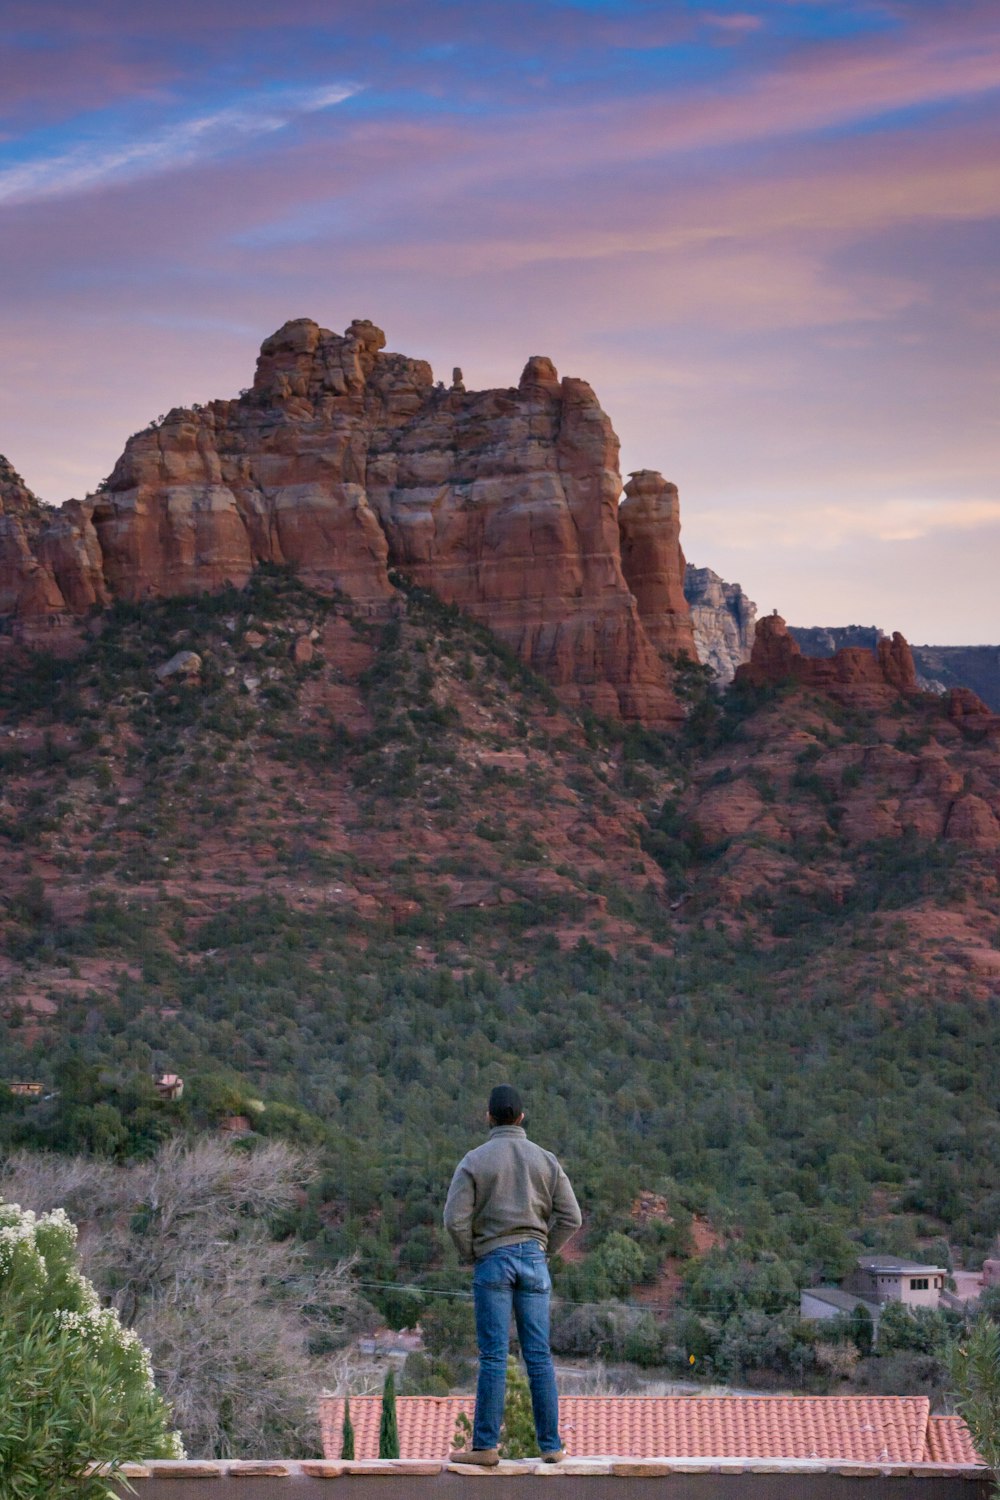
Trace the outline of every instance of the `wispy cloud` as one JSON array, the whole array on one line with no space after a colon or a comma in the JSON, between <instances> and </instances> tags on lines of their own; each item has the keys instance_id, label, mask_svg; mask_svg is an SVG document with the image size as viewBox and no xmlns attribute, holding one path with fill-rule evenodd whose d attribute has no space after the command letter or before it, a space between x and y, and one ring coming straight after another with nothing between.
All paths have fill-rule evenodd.
<instances>
[{"instance_id":1,"label":"wispy cloud","mask_svg":"<svg viewBox=\"0 0 1000 1500\"><path fill-rule=\"evenodd\" d=\"M358 92L358 86L342 82L306 89L270 91L248 96L226 107L175 121L127 139L98 137L56 154L40 153L0 169L0 203L16 203L77 193L113 181L135 179L182 167L224 153L246 141L282 130L297 118L330 108Z\"/></svg>"},{"instance_id":2,"label":"wispy cloud","mask_svg":"<svg viewBox=\"0 0 1000 1500\"><path fill-rule=\"evenodd\" d=\"M765 503L755 503L751 517L741 518L739 513L705 510L699 518L702 526L725 525L730 545L759 546L762 536L774 547L793 550L806 546L814 550L832 550L858 540L885 543L915 542L941 534L949 536L1000 524L1000 500L993 498L956 498L896 497L879 500L868 497L858 500L842 499L835 503L811 503L793 511L786 505L770 507Z\"/></svg>"}]
</instances>

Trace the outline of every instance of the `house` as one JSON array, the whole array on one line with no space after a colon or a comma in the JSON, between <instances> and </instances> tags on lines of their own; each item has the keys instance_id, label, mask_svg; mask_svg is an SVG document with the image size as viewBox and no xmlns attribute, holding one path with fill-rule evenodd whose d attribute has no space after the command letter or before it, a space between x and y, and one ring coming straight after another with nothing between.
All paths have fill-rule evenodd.
<instances>
[{"instance_id":1,"label":"house","mask_svg":"<svg viewBox=\"0 0 1000 1500\"><path fill-rule=\"evenodd\" d=\"M931 1415L928 1398L912 1396L637 1396L561 1396L560 1430L572 1457L706 1459L825 1460L864 1464L980 1464L965 1423L959 1417ZM444 1459L454 1444L457 1422L462 1413L472 1420L473 1396L400 1397L395 1402L402 1459ZM351 1396L350 1409L357 1460L378 1457L381 1396ZM345 1399L341 1396L321 1397L319 1413L324 1457L340 1458Z\"/></svg>"},{"instance_id":2,"label":"house","mask_svg":"<svg viewBox=\"0 0 1000 1500\"><path fill-rule=\"evenodd\" d=\"M820 1286L800 1291L800 1318L819 1320L849 1317L859 1305L866 1309L872 1319L873 1330L877 1328L880 1309L879 1304L838 1287Z\"/></svg>"},{"instance_id":3,"label":"house","mask_svg":"<svg viewBox=\"0 0 1000 1500\"><path fill-rule=\"evenodd\" d=\"M7 1085L11 1093L16 1096L35 1098L41 1098L43 1091L43 1083L30 1081L13 1081Z\"/></svg>"},{"instance_id":4,"label":"house","mask_svg":"<svg viewBox=\"0 0 1000 1500\"><path fill-rule=\"evenodd\" d=\"M947 1268L915 1262L890 1255L859 1256L856 1269L846 1288L879 1305L892 1301L900 1302L909 1307L938 1307L948 1272Z\"/></svg>"},{"instance_id":5,"label":"house","mask_svg":"<svg viewBox=\"0 0 1000 1500\"><path fill-rule=\"evenodd\" d=\"M162 1073L155 1078L155 1086L160 1097L166 1100L174 1101L180 1099L183 1093L184 1085L183 1079L174 1073Z\"/></svg>"}]
</instances>

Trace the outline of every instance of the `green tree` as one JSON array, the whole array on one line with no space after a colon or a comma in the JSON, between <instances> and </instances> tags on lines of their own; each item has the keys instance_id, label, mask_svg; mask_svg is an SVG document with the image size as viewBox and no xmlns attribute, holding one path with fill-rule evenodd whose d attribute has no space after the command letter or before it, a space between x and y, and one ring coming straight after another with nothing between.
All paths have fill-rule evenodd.
<instances>
[{"instance_id":1,"label":"green tree","mask_svg":"<svg viewBox=\"0 0 1000 1500\"><path fill-rule=\"evenodd\" d=\"M421 1315L421 1324L424 1346L432 1355L451 1354L466 1354L475 1350L475 1324L471 1299L439 1297L430 1300Z\"/></svg>"},{"instance_id":2,"label":"green tree","mask_svg":"<svg viewBox=\"0 0 1000 1500\"><path fill-rule=\"evenodd\" d=\"M349 1399L345 1397L344 1413L342 1427L341 1458L347 1460L353 1460L355 1456L355 1436L350 1414Z\"/></svg>"},{"instance_id":3,"label":"green tree","mask_svg":"<svg viewBox=\"0 0 1000 1500\"><path fill-rule=\"evenodd\" d=\"M862 1357L871 1355L874 1339L874 1326L871 1313L865 1305L859 1302L848 1315L848 1335Z\"/></svg>"},{"instance_id":4,"label":"green tree","mask_svg":"<svg viewBox=\"0 0 1000 1500\"><path fill-rule=\"evenodd\" d=\"M978 1453L993 1471L993 1495L1000 1498L1000 1326L990 1319L979 1318L962 1343L952 1346L949 1358L949 1372L955 1404L968 1426Z\"/></svg>"},{"instance_id":5,"label":"green tree","mask_svg":"<svg viewBox=\"0 0 1000 1500\"><path fill-rule=\"evenodd\" d=\"M878 1351L884 1354L896 1351L908 1351L931 1355L941 1354L950 1344L960 1320L944 1308L909 1307L899 1302L888 1302L880 1313L878 1335Z\"/></svg>"},{"instance_id":6,"label":"green tree","mask_svg":"<svg viewBox=\"0 0 1000 1500\"><path fill-rule=\"evenodd\" d=\"M605 1238L597 1252L597 1257L605 1274L612 1295L620 1297L627 1296L633 1284L641 1279L647 1268L647 1260L645 1252L632 1238L618 1231L614 1231Z\"/></svg>"},{"instance_id":7,"label":"green tree","mask_svg":"<svg viewBox=\"0 0 1000 1500\"><path fill-rule=\"evenodd\" d=\"M501 1457L513 1459L536 1457L540 1454L536 1435L528 1380L513 1357L508 1357L504 1410L499 1449Z\"/></svg>"},{"instance_id":8,"label":"green tree","mask_svg":"<svg viewBox=\"0 0 1000 1500\"><path fill-rule=\"evenodd\" d=\"M379 1435L379 1459L398 1459L400 1455L399 1439L396 1412L395 1381L393 1370L389 1370L386 1375L383 1388Z\"/></svg>"},{"instance_id":9,"label":"green tree","mask_svg":"<svg viewBox=\"0 0 1000 1500\"><path fill-rule=\"evenodd\" d=\"M40 1217L13 1204L0 1203L0 1302L4 1308L0 1332L0 1388L4 1397L0 1420L0 1465L4 1495L11 1500L104 1500L108 1493L107 1477L125 1462L155 1457L178 1457L181 1452L178 1436L169 1429L169 1410L154 1386L148 1353L112 1309L102 1308L92 1284L77 1270L75 1227L60 1208ZM84 1477L90 1462L105 1465L106 1474Z\"/></svg>"}]
</instances>

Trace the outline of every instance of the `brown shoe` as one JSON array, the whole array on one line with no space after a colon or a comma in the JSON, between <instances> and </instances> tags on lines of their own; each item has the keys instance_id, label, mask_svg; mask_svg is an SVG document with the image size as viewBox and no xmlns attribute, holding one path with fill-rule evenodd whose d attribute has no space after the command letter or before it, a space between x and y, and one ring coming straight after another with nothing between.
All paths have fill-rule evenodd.
<instances>
[{"instance_id":1,"label":"brown shoe","mask_svg":"<svg viewBox=\"0 0 1000 1500\"><path fill-rule=\"evenodd\" d=\"M559 1463L567 1457L566 1449L562 1449L541 1453L541 1462L553 1464Z\"/></svg>"},{"instance_id":2,"label":"brown shoe","mask_svg":"<svg viewBox=\"0 0 1000 1500\"><path fill-rule=\"evenodd\" d=\"M496 1448L479 1450L461 1450L452 1452L449 1457L449 1461L454 1464L462 1464L489 1468L499 1465L499 1454Z\"/></svg>"}]
</instances>

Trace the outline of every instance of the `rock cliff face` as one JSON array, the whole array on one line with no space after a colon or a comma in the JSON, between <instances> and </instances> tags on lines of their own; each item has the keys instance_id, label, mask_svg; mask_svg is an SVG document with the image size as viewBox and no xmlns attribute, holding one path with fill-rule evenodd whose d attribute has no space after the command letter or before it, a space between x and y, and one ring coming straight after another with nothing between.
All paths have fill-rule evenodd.
<instances>
[{"instance_id":1,"label":"rock cliff face","mask_svg":"<svg viewBox=\"0 0 1000 1500\"><path fill-rule=\"evenodd\" d=\"M0 538L0 610L23 636L116 599L136 600L242 585L261 563L291 564L311 586L343 592L375 613L388 609L396 594L389 572L397 569L482 621L571 701L615 717L665 726L682 716L671 688L670 653L695 650L683 588L676 489L648 470L632 477L619 514L618 440L586 381L560 377L546 358L529 359L517 388L466 392L457 370L450 390L435 382L427 363L383 351L385 336L371 322L355 320L342 338L303 318L287 324L263 344L252 389L240 398L172 412L159 424L132 438L100 493L46 514L11 471L4 482Z\"/></svg>"},{"instance_id":2,"label":"rock cliff face","mask_svg":"<svg viewBox=\"0 0 1000 1500\"><path fill-rule=\"evenodd\" d=\"M693 658L697 657L691 617L684 591L685 560L680 545L680 518L677 486L666 482L657 471L643 470L631 473L618 514L623 574L636 602L645 630L664 660L680 652Z\"/></svg>"},{"instance_id":3,"label":"rock cliff face","mask_svg":"<svg viewBox=\"0 0 1000 1500\"><path fill-rule=\"evenodd\" d=\"M43 613L61 607L62 599L37 555L39 540L46 527L46 510L6 459L0 456L0 616L10 616L22 609L29 613Z\"/></svg>"},{"instance_id":4,"label":"rock cliff face","mask_svg":"<svg viewBox=\"0 0 1000 1500\"><path fill-rule=\"evenodd\" d=\"M807 657L830 657L844 647L857 647L873 652L877 650L878 644L884 637L884 632L876 626L849 625L842 627L803 627L789 626L789 632Z\"/></svg>"},{"instance_id":5,"label":"rock cliff face","mask_svg":"<svg viewBox=\"0 0 1000 1500\"><path fill-rule=\"evenodd\" d=\"M780 616L775 613L758 621L751 660L737 670L736 681L760 686L788 681L819 689L860 706L881 706L887 698L919 691L910 647L897 631L891 639L879 639L875 653L860 647L844 647L828 658L804 657L797 642Z\"/></svg>"},{"instance_id":6,"label":"rock cliff face","mask_svg":"<svg viewBox=\"0 0 1000 1500\"><path fill-rule=\"evenodd\" d=\"M684 576L684 592L690 611L696 653L699 660L710 667L717 682L724 686L732 681L737 668L750 659L756 627L756 606L743 591L740 585L727 583L709 568L696 568L688 564Z\"/></svg>"}]
</instances>

